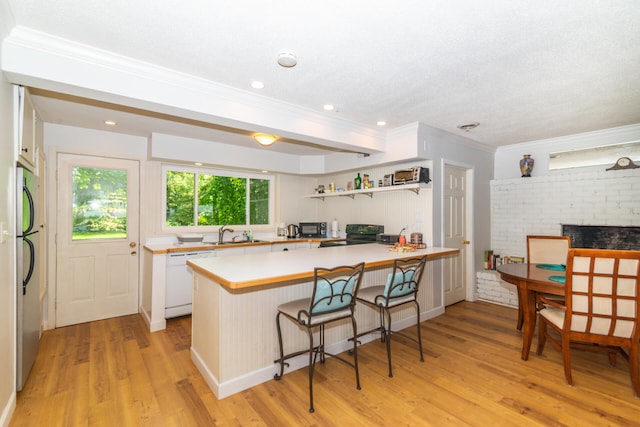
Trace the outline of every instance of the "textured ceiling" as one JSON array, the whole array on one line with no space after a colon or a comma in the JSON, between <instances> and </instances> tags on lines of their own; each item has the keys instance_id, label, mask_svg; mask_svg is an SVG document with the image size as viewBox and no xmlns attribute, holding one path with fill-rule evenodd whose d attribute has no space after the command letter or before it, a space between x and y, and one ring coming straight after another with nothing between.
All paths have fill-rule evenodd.
<instances>
[{"instance_id":1,"label":"textured ceiling","mask_svg":"<svg viewBox=\"0 0 640 427\"><path fill-rule=\"evenodd\" d=\"M567 0L515 1L511 0L387 1L363 0L279 1L147 0L0 0L8 2L14 24L153 64L320 112L325 103L335 104L337 112L325 113L374 129L378 120L386 120L387 130L417 122L462 135L486 145L499 146L640 123L640 7L638 0ZM105 113L99 109L84 108L82 114L74 113L73 104L37 96L44 120L80 126L92 115ZM159 131L165 125L188 136L197 137L203 130L132 115L138 120L129 133ZM298 66L286 69L276 64L277 53L284 50L297 53ZM455 127L468 122L480 122L480 127L465 133ZM251 80L262 80L266 87L259 91L249 88Z\"/></svg>"}]
</instances>

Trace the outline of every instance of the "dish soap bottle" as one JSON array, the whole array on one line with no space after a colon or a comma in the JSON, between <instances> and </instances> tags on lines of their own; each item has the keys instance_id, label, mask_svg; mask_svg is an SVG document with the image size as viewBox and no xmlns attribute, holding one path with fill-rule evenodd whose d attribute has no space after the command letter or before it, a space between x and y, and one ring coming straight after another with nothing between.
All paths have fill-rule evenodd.
<instances>
[{"instance_id":1,"label":"dish soap bottle","mask_svg":"<svg viewBox=\"0 0 640 427\"><path fill-rule=\"evenodd\" d=\"M362 180L359 172L354 180L354 189L357 190L361 189L361 186Z\"/></svg>"}]
</instances>

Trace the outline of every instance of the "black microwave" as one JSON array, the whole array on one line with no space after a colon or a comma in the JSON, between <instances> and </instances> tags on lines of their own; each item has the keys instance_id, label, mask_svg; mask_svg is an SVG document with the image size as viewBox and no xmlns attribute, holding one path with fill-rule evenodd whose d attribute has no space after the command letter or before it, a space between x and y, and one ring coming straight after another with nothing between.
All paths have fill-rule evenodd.
<instances>
[{"instance_id":1,"label":"black microwave","mask_svg":"<svg viewBox=\"0 0 640 427\"><path fill-rule=\"evenodd\" d=\"M327 229L327 222L299 222L299 229L300 237L313 237L322 238L326 237Z\"/></svg>"}]
</instances>

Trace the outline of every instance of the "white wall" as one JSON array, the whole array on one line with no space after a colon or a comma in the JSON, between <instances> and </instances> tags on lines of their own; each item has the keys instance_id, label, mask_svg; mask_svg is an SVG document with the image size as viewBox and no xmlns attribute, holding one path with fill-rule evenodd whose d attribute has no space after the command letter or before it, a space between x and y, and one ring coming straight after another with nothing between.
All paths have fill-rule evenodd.
<instances>
[{"instance_id":1,"label":"white wall","mask_svg":"<svg viewBox=\"0 0 640 427\"><path fill-rule=\"evenodd\" d=\"M562 235L562 224L585 225L640 226L640 169L633 170L578 172L537 177L499 180L492 182L492 248L495 253L503 255L526 256L526 234Z\"/></svg>"},{"instance_id":2,"label":"white wall","mask_svg":"<svg viewBox=\"0 0 640 427\"><path fill-rule=\"evenodd\" d=\"M605 171L606 166L590 167L548 171L544 161L534 167L533 177L521 179L518 164L524 150L543 160L548 157L549 152L640 140L640 126L636 125L535 142L529 147L518 146L502 147L495 156L503 160L496 162L496 176L503 177L491 181L491 243L485 249L492 249L498 255L526 256L526 234L562 235L562 224L640 226L640 169L611 171ZM509 305L517 305L514 286L500 281L495 273L478 270L478 284L480 298Z\"/></svg>"},{"instance_id":3,"label":"white wall","mask_svg":"<svg viewBox=\"0 0 640 427\"><path fill-rule=\"evenodd\" d=\"M470 187L467 192L473 206L472 223L473 234L466 237L471 243L474 269L481 268L483 260L482 256L485 246L490 244L491 230L488 226L491 212L489 184L494 172L494 148L483 146L466 138L424 125L422 125L417 140L422 143L423 156L433 159L433 168L432 172L434 189L433 199L434 203L433 229L436 234L434 238L434 246L441 245L443 238L444 207L442 203L444 190L444 167L448 164L465 168L472 170L472 178L469 183Z\"/></svg>"},{"instance_id":4,"label":"white wall","mask_svg":"<svg viewBox=\"0 0 640 427\"><path fill-rule=\"evenodd\" d=\"M416 194L410 191L398 191L379 193L374 193L372 197L360 195L353 197L330 197L323 199L312 199L317 206L318 212L317 220L327 221L329 229L331 220L337 219L340 225L340 231L344 234L346 224L379 224L385 226L385 233L392 234L398 234L402 228L408 225L408 230L404 231L405 236L409 236L411 232L422 232L425 240L433 241L432 219L433 205L432 194L433 196L432 183ZM346 188L348 182L352 183L358 172L362 177L366 173L375 182L374 186L378 188L378 182L386 174L390 174L397 170L403 169L415 166L431 167L432 162L426 161L395 164L388 166L364 168L360 170L327 175L318 180L318 184L323 184L328 191L330 182L334 182L337 187ZM313 194L314 187L306 188L305 194Z\"/></svg>"},{"instance_id":5,"label":"white wall","mask_svg":"<svg viewBox=\"0 0 640 427\"><path fill-rule=\"evenodd\" d=\"M640 124L533 142L527 153L536 153L536 164L531 178L521 178L518 166L519 159L526 148L520 145L500 148L496 153L496 173L496 179L491 183L492 211L492 240L490 248L507 255L522 256L526 254L526 235L535 233L561 235L561 224L594 225L640 225L640 169L621 171L604 171L608 166L600 166L549 171L547 159L550 152L636 141L640 140Z\"/></svg>"},{"instance_id":6,"label":"white wall","mask_svg":"<svg viewBox=\"0 0 640 427\"><path fill-rule=\"evenodd\" d=\"M525 154L530 154L535 161L532 177L554 174L563 174L567 171L559 170L549 171L549 154L553 152L566 151L631 142L640 140L640 124L626 126L548 139L501 147L496 150L495 159L495 180L521 177L519 162ZM588 169L579 167L580 171L588 170L601 171L604 167L592 167Z\"/></svg>"}]
</instances>

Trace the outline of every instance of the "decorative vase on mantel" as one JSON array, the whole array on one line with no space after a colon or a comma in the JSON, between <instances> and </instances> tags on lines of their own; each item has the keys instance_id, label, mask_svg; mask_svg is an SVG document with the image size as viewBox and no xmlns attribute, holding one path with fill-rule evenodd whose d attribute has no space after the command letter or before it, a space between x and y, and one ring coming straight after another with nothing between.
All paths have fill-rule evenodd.
<instances>
[{"instance_id":1,"label":"decorative vase on mantel","mask_svg":"<svg viewBox=\"0 0 640 427\"><path fill-rule=\"evenodd\" d=\"M531 177L531 173L533 169L534 165L534 159L529 154L525 154L519 163L521 172L522 173L522 177Z\"/></svg>"}]
</instances>

